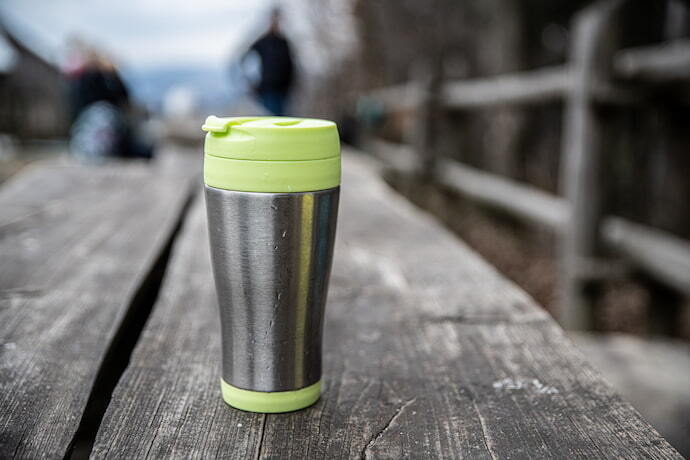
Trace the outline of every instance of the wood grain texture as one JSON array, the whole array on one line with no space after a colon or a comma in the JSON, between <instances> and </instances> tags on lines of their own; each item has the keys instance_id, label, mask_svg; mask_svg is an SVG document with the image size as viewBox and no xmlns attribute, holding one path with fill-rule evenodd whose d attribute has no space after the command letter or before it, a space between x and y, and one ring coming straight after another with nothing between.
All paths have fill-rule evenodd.
<instances>
[{"instance_id":1,"label":"wood grain texture","mask_svg":"<svg viewBox=\"0 0 690 460\"><path fill-rule=\"evenodd\" d=\"M129 365L113 396L92 452L92 458L435 458L616 457L679 458L678 454L624 401L606 385L559 328L524 292L509 282L452 235L388 188L377 176L372 160L350 153L345 155L341 210L325 330L324 394L314 407L296 413L267 415L246 413L225 406L220 397L220 339L202 200L196 201L176 246L162 293Z\"/></svg>"},{"instance_id":2,"label":"wood grain texture","mask_svg":"<svg viewBox=\"0 0 690 460\"><path fill-rule=\"evenodd\" d=\"M142 281L163 249L192 191L193 180L198 181L199 160L170 154L152 163L115 163L98 166L84 166L66 161L40 163L30 167L0 189L0 379L0 458L64 458L74 436L105 354Z\"/></svg>"}]
</instances>

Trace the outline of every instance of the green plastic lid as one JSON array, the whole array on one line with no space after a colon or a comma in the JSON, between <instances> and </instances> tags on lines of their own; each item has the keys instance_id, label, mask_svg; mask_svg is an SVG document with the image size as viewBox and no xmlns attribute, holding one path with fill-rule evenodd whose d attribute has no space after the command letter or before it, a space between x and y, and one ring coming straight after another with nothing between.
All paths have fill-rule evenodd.
<instances>
[{"instance_id":1,"label":"green plastic lid","mask_svg":"<svg viewBox=\"0 0 690 460\"><path fill-rule=\"evenodd\" d=\"M340 148L338 132L335 123L326 120L282 117L233 117L223 118L209 116L201 129L207 132L205 143L204 180L208 186L229 190L256 192L300 192L321 190L335 187L340 184Z\"/></svg>"}]
</instances>

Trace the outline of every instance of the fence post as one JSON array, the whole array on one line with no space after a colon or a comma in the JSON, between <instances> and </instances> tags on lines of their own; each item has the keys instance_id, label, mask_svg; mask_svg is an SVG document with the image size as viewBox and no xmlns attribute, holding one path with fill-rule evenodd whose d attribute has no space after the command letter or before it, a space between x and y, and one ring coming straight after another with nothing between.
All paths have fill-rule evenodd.
<instances>
[{"instance_id":1,"label":"fence post","mask_svg":"<svg viewBox=\"0 0 690 460\"><path fill-rule=\"evenodd\" d=\"M603 135L600 116L596 111L594 99L598 84L607 80L611 63L613 43L612 19L621 4L622 0L609 0L595 3L576 15L573 25L573 37L571 52L571 86L566 98L564 116L564 130L561 157L560 176L561 192L571 207L562 241L562 272L559 320L566 329L592 329L594 325L594 295L586 289L592 280L589 271L596 264L598 231L601 218L601 199L600 172Z\"/></svg>"},{"instance_id":2,"label":"fence post","mask_svg":"<svg viewBox=\"0 0 690 460\"><path fill-rule=\"evenodd\" d=\"M416 114L412 128L410 132L409 143L417 156L418 165L417 170L421 178L425 180L431 180L435 175L439 126L441 119L441 108L440 103L442 79L442 64L441 59L434 59L430 65L426 66L415 76L414 83L418 91Z\"/></svg>"}]
</instances>

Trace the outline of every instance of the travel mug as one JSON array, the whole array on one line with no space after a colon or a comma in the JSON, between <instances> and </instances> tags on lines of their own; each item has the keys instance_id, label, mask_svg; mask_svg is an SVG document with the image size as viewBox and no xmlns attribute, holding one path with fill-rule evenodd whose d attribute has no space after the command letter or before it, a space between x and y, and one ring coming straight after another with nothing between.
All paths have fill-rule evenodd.
<instances>
[{"instance_id":1,"label":"travel mug","mask_svg":"<svg viewBox=\"0 0 690 460\"><path fill-rule=\"evenodd\" d=\"M324 120L275 117L219 118L211 115L202 127L205 132L204 180L212 263L220 312L222 340L222 369L221 390L224 401L229 405L246 411L268 413L293 411L309 406L318 400L321 392L321 353L324 312L333 253L340 184L340 145L335 123Z\"/></svg>"}]
</instances>

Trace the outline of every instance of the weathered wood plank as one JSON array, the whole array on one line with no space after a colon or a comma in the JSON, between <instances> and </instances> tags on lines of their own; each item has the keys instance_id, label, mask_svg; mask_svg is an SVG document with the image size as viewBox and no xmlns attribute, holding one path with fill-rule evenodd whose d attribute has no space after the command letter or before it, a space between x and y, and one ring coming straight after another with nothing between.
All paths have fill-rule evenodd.
<instances>
[{"instance_id":1,"label":"weathered wood plank","mask_svg":"<svg viewBox=\"0 0 690 460\"><path fill-rule=\"evenodd\" d=\"M511 284L452 235L389 189L377 176L371 160L350 153L344 156L343 192L334 266L326 318L324 367L326 387L321 400L311 409L289 414L264 415L241 412L223 405L219 393L220 335L208 252L203 201L197 201L176 245L161 297L111 401L96 441L92 458L172 457L203 458L218 456L241 458L373 458L624 457L679 458L676 452L625 402L612 392L553 322L526 294Z\"/></svg>"},{"instance_id":2,"label":"weathered wood plank","mask_svg":"<svg viewBox=\"0 0 690 460\"><path fill-rule=\"evenodd\" d=\"M89 167L67 162L41 163L31 167L0 189L0 296L0 458L64 458L73 440L103 360L142 282L163 250L190 195L199 161L177 155L163 155L151 165L140 163L117 163Z\"/></svg>"},{"instance_id":3,"label":"weathered wood plank","mask_svg":"<svg viewBox=\"0 0 690 460\"><path fill-rule=\"evenodd\" d=\"M423 98L423 89L418 82L409 82L397 85L393 85L383 88L373 90L369 93L369 97L382 102L392 110L415 110Z\"/></svg>"},{"instance_id":4,"label":"weathered wood plank","mask_svg":"<svg viewBox=\"0 0 690 460\"><path fill-rule=\"evenodd\" d=\"M690 243L667 232L631 222L621 218L610 217L604 219L601 231L603 239L608 245L626 258L641 266L643 270L685 294L690 295Z\"/></svg>"},{"instance_id":5,"label":"weathered wood plank","mask_svg":"<svg viewBox=\"0 0 690 460\"><path fill-rule=\"evenodd\" d=\"M451 109L463 109L484 108L498 105L537 104L562 100L565 94L571 86L571 72L569 66L556 66L498 76L451 82L445 84L443 90L443 96L444 105Z\"/></svg>"},{"instance_id":6,"label":"weathered wood plank","mask_svg":"<svg viewBox=\"0 0 690 460\"><path fill-rule=\"evenodd\" d=\"M573 85L567 96L564 114L560 169L560 184L561 194L568 202L569 212L561 246L561 292L558 316L560 323L569 329L592 330L594 325L594 300L586 287L592 280L580 267L601 256L597 238L602 216L602 160L606 139L602 117L596 110L594 102L595 88L599 82L610 80L609 67L614 39L612 24L621 4L622 0L601 0L590 5L578 13L573 21L572 58Z\"/></svg>"},{"instance_id":7,"label":"weathered wood plank","mask_svg":"<svg viewBox=\"0 0 690 460\"><path fill-rule=\"evenodd\" d=\"M417 78L417 86L421 92L421 97L416 111L413 126L402 134L410 140L406 143L411 145L417 153L418 164L417 173L427 179L433 179L436 169L438 134L442 119L441 102L439 98L443 74L440 58L430 63L429 68L425 67Z\"/></svg>"},{"instance_id":8,"label":"weathered wood plank","mask_svg":"<svg viewBox=\"0 0 690 460\"><path fill-rule=\"evenodd\" d=\"M614 57L613 66L616 75L621 77L640 80L665 83L671 81L687 80L690 76L690 40L682 39L653 46L627 49L619 51Z\"/></svg>"},{"instance_id":9,"label":"weathered wood plank","mask_svg":"<svg viewBox=\"0 0 690 460\"><path fill-rule=\"evenodd\" d=\"M566 66L555 66L529 71L512 73L505 75L464 80L447 81L443 86L441 93L441 101L444 107L449 109L462 110L491 107L501 105L519 105L540 104L562 100L566 92L571 87L570 69ZM424 97L424 89L417 81L404 84L396 85L371 91L370 96L383 102L394 110L415 109Z\"/></svg>"},{"instance_id":10,"label":"weathered wood plank","mask_svg":"<svg viewBox=\"0 0 690 460\"><path fill-rule=\"evenodd\" d=\"M472 200L521 218L531 223L548 228L559 233L563 231L568 216L568 207L565 200L532 186L469 166L448 158L440 158L436 179L438 183L455 191ZM374 140L371 144L377 155L394 169L409 174L415 171L414 151L411 147L378 140Z\"/></svg>"},{"instance_id":11,"label":"weathered wood plank","mask_svg":"<svg viewBox=\"0 0 690 460\"><path fill-rule=\"evenodd\" d=\"M686 458L690 457L690 427L687 422L690 418L690 406L678 402L690 400L690 343L658 337L643 337L625 334L605 334L575 333L573 339L602 374L609 383L636 407L651 424Z\"/></svg>"}]
</instances>

